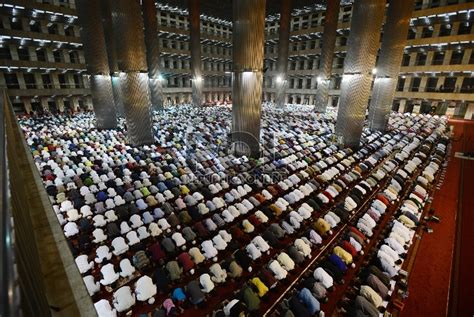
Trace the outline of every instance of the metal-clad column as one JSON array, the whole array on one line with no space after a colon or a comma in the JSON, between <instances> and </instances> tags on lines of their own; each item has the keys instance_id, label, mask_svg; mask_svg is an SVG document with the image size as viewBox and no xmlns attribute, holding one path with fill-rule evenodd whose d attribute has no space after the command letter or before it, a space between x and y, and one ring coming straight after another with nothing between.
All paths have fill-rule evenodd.
<instances>
[{"instance_id":1,"label":"metal-clad column","mask_svg":"<svg viewBox=\"0 0 474 317\"><path fill-rule=\"evenodd\" d=\"M41 107L44 113L45 112L49 112L50 110L49 106L48 99L47 97L42 97L40 100Z\"/></svg>"},{"instance_id":2,"label":"metal-clad column","mask_svg":"<svg viewBox=\"0 0 474 317\"><path fill-rule=\"evenodd\" d=\"M118 69L121 71L119 77L122 93L124 105L124 109L129 142L134 145L148 144L154 142L152 130L151 104L150 102L144 40L143 25L139 0L114 0L112 3L112 13L113 27L116 46Z\"/></svg>"},{"instance_id":3,"label":"metal-clad column","mask_svg":"<svg viewBox=\"0 0 474 317\"><path fill-rule=\"evenodd\" d=\"M324 28L322 40L322 45L319 70L317 78L317 87L315 101L315 111L323 113L326 111L328 103L328 98L331 74L332 74L332 68L335 45L337 34L337 29L340 6L340 0L329 0L327 3Z\"/></svg>"},{"instance_id":4,"label":"metal-clad column","mask_svg":"<svg viewBox=\"0 0 474 317\"><path fill-rule=\"evenodd\" d=\"M159 68L160 70L160 56L158 36L158 32L157 9L155 4L155 0L142 0L142 8L145 31L145 40L149 82L150 93L152 106L156 110L163 110L163 102L162 83Z\"/></svg>"},{"instance_id":5,"label":"metal-clad column","mask_svg":"<svg viewBox=\"0 0 474 317\"><path fill-rule=\"evenodd\" d=\"M124 117L124 108L122 95L120 86L120 82L118 76L119 71L117 61L117 57L114 34L113 30L112 15L112 0L102 0L101 3L102 24L104 31L105 41L107 49L108 62L109 68L109 72L111 76L113 95L116 110L118 116Z\"/></svg>"},{"instance_id":6,"label":"metal-clad column","mask_svg":"<svg viewBox=\"0 0 474 317\"><path fill-rule=\"evenodd\" d=\"M348 49L344 64L344 71L341 86L341 94L336 125L336 134L339 138L339 142L344 144L345 147L358 148L360 141L371 87L372 77L372 71L375 65L377 51L379 46L380 32L385 9L386 0L355 0L353 7L353 11L351 25L351 30L348 42ZM371 20L371 24L366 22Z\"/></svg>"},{"instance_id":7,"label":"metal-clad column","mask_svg":"<svg viewBox=\"0 0 474 317\"><path fill-rule=\"evenodd\" d=\"M281 0L281 8L279 28L278 56L277 63L276 90L276 106L280 108L285 105L286 88L288 87L287 73L288 65L289 48L290 26L291 16L292 0Z\"/></svg>"},{"instance_id":8,"label":"metal-clad column","mask_svg":"<svg viewBox=\"0 0 474 317\"><path fill-rule=\"evenodd\" d=\"M232 134L233 150L236 155L249 155L252 157L259 157L260 153L260 131L262 92L264 47L265 0L240 0L238 1L233 1L233 60L232 115Z\"/></svg>"},{"instance_id":9,"label":"metal-clad column","mask_svg":"<svg viewBox=\"0 0 474 317\"><path fill-rule=\"evenodd\" d=\"M93 103L93 107L96 117L97 129L115 129L117 125L116 113L114 105L111 80L109 74L109 68L103 27L101 13L100 2L95 0L78 0L76 4L79 21L81 37L83 43L84 53L88 73L90 74L90 86Z\"/></svg>"},{"instance_id":10,"label":"metal-clad column","mask_svg":"<svg viewBox=\"0 0 474 317\"><path fill-rule=\"evenodd\" d=\"M405 1L391 1L388 8L381 46L381 51L377 65L377 71L371 100L369 110L369 127L374 130L385 131L387 124L396 88L405 45L407 40L407 34L414 6L414 0L407 0Z\"/></svg>"},{"instance_id":11,"label":"metal-clad column","mask_svg":"<svg viewBox=\"0 0 474 317\"><path fill-rule=\"evenodd\" d=\"M190 42L191 64L192 97L194 106L202 106L204 79L202 75L201 62L201 54L200 31L200 0L188 0L189 15L190 29Z\"/></svg>"}]
</instances>

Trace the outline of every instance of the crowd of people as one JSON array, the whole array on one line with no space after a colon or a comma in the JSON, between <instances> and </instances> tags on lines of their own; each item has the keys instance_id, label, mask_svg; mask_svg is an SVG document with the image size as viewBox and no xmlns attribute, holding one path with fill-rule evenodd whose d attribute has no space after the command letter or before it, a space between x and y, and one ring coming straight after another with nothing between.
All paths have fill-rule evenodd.
<instances>
[{"instance_id":1,"label":"crowd of people","mask_svg":"<svg viewBox=\"0 0 474 317\"><path fill-rule=\"evenodd\" d=\"M241 313L259 313L270 305L265 299L281 293L290 280L295 278L294 272L304 269L334 236L344 234L328 255L319 259L311 277L306 276L277 309L296 316L321 314L324 301L331 293L334 281L343 281L344 274L363 250L389 206L399 199L406 182L421 165L429 162L411 195L400 208L401 214L394 223L395 234L380 249L378 268L391 278L396 275L403 252L397 253L411 241L398 242L396 234L408 237L419 222L419 215L428 187L441 163L430 153L435 143L438 156L446 149L445 118L392 114L389 133L364 131L361 148L357 151L341 148L331 141L335 118L312 113L300 105L278 110L264 105L262 116L262 154L260 158L235 157L230 150L231 109L225 106L197 108L182 104L154 115L155 144L136 147L127 145L123 119L120 129L99 131L94 128L94 116L90 113L63 116L18 118L58 219L99 316L151 313L156 316L209 314L237 316ZM372 284L365 284L355 302L374 297ZM362 210L368 200L372 201L367 210ZM379 301L370 302L377 310ZM382 192L380 184L387 184Z\"/></svg>"}]
</instances>

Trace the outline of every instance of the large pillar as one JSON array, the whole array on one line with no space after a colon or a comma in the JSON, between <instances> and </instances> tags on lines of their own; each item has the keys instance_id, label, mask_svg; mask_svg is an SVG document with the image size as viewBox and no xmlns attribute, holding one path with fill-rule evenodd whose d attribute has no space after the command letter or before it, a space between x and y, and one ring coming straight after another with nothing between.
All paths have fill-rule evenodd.
<instances>
[{"instance_id":1,"label":"large pillar","mask_svg":"<svg viewBox=\"0 0 474 317\"><path fill-rule=\"evenodd\" d=\"M100 0L101 6L102 24L104 31L105 41L107 49L108 62L109 68L109 73L111 76L113 96L115 106L117 113L117 115L123 117L124 115L124 107L119 78L118 77L119 73L116 48L113 28L112 15L112 0Z\"/></svg>"},{"instance_id":2,"label":"large pillar","mask_svg":"<svg viewBox=\"0 0 474 317\"><path fill-rule=\"evenodd\" d=\"M160 57L158 36L158 32L157 9L155 4L155 0L142 0L142 7L145 32L145 40L148 71L151 102L154 109L157 110L162 110L163 106L162 83L161 76L159 71L160 67Z\"/></svg>"},{"instance_id":3,"label":"large pillar","mask_svg":"<svg viewBox=\"0 0 474 317\"><path fill-rule=\"evenodd\" d=\"M32 113L33 109L32 111L31 99L29 98L22 98L22 99L24 106L25 111L28 115Z\"/></svg>"},{"instance_id":4,"label":"large pillar","mask_svg":"<svg viewBox=\"0 0 474 317\"><path fill-rule=\"evenodd\" d=\"M188 0L189 15L190 29L190 42L191 64L192 97L194 106L201 106L202 104L203 93L204 79L202 75L201 62L201 54L200 31L200 0Z\"/></svg>"},{"instance_id":5,"label":"large pillar","mask_svg":"<svg viewBox=\"0 0 474 317\"><path fill-rule=\"evenodd\" d=\"M240 0L233 2L233 66L232 109L232 144L233 150L236 155L249 155L255 158L259 157L260 153L260 135L263 69L264 45L265 0Z\"/></svg>"},{"instance_id":6,"label":"large pillar","mask_svg":"<svg viewBox=\"0 0 474 317\"><path fill-rule=\"evenodd\" d=\"M153 143L154 139L152 129L151 104L150 102L144 40L143 25L139 0L114 0L112 3L112 11L113 25L117 54L118 68L120 72L119 79L122 92L123 102L129 142L134 145L139 145Z\"/></svg>"},{"instance_id":7,"label":"large pillar","mask_svg":"<svg viewBox=\"0 0 474 317\"><path fill-rule=\"evenodd\" d=\"M280 108L284 106L285 102L286 89L288 85L287 76L288 62L289 48L290 26L291 18L292 0L281 0L281 7L280 18L279 31L278 54L277 64L276 91L276 106Z\"/></svg>"},{"instance_id":8,"label":"large pillar","mask_svg":"<svg viewBox=\"0 0 474 317\"><path fill-rule=\"evenodd\" d=\"M323 113L326 112L328 101L329 88L332 71L333 58L337 34L337 29L340 6L340 0L329 0L327 3L323 34L322 39L322 45L320 61L320 65L317 78L317 87L315 101L315 111Z\"/></svg>"},{"instance_id":9,"label":"large pillar","mask_svg":"<svg viewBox=\"0 0 474 317\"><path fill-rule=\"evenodd\" d=\"M64 99L63 97L59 97L55 99L57 107L58 110L61 114L64 113L65 109L64 108Z\"/></svg>"},{"instance_id":10,"label":"large pillar","mask_svg":"<svg viewBox=\"0 0 474 317\"><path fill-rule=\"evenodd\" d=\"M82 40L87 70L90 75L92 101L98 129L115 129L117 125L116 113L114 105L111 81L109 74L108 60L101 14L100 2L95 0L78 0L76 4L79 21L81 38Z\"/></svg>"},{"instance_id":11,"label":"large pillar","mask_svg":"<svg viewBox=\"0 0 474 317\"><path fill-rule=\"evenodd\" d=\"M360 142L372 81L372 71L375 65L376 57L379 45L380 35L386 0L356 0L354 3L351 24L351 30L348 42L348 49L344 64L344 71L341 86L341 94L336 125L336 133L339 142L344 144L345 147L357 148Z\"/></svg>"},{"instance_id":12,"label":"large pillar","mask_svg":"<svg viewBox=\"0 0 474 317\"><path fill-rule=\"evenodd\" d=\"M40 100L41 107L44 113L45 112L49 112L50 110L49 106L48 99L47 97L42 97Z\"/></svg>"},{"instance_id":13,"label":"large pillar","mask_svg":"<svg viewBox=\"0 0 474 317\"><path fill-rule=\"evenodd\" d=\"M369 128L373 130L385 131L391 109L396 88L405 45L406 45L408 29L414 6L414 0L408 0L404 1L391 1L388 7L386 21L384 26L381 50L376 68L377 70L372 96L369 109Z\"/></svg>"}]
</instances>

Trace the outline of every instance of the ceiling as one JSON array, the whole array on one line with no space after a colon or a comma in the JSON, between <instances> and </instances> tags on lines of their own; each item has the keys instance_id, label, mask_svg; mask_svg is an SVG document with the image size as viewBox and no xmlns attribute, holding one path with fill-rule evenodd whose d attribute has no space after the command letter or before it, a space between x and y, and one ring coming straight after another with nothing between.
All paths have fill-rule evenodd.
<instances>
[{"instance_id":1,"label":"ceiling","mask_svg":"<svg viewBox=\"0 0 474 317\"><path fill-rule=\"evenodd\" d=\"M230 21L232 20L232 0L200 0L201 14ZM266 0L266 16L275 14L280 13L281 0ZM293 9L297 9L317 4L324 4L327 2L324 0L293 0ZM157 0L161 4L166 4L184 9L188 9L188 0Z\"/></svg>"}]
</instances>

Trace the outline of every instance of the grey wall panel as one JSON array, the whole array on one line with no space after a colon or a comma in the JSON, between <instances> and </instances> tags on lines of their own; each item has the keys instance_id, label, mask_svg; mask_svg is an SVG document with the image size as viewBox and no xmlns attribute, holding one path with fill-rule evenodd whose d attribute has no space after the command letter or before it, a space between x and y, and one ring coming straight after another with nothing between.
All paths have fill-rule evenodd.
<instances>
[{"instance_id":1,"label":"grey wall panel","mask_svg":"<svg viewBox=\"0 0 474 317\"><path fill-rule=\"evenodd\" d=\"M316 92L315 111L323 113L326 111L328 101L329 85L332 72L332 68L334 52L337 34L337 26L340 8L340 0L329 0L327 4L322 41L322 45L320 61L320 65L318 73L318 84Z\"/></svg>"},{"instance_id":2,"label":"grey wall panel","mask_svg":"<svg viewBox=\"0 0 474 317\"><path fill-rule=\"evenodd\" d=\"M233 1L233 67L235 71L262 71L263 67L264 37L264 22L261 21L261 15L265 13L265 0L243 0L239 1Z\"/></svg>"},{"instance_id":3,"label":"grey wall panel","mask_svg":"<svg viewBox=\"0 0 474 317\"><path fill-rule=\"evenodd\" d=\"M83 43L83 47L87 70L91 74L109 74L109 68L105 42L104 32L102 26L102 21L100 3L99 1L91 0L78 0L76 3L81 39Z\"/></svg>"},{"instance_id":4,"label":"grey wall panel","mask_svg":"<svg viewBox=\"0 0 474 317\"><path fill-rule=\"evenodd\" d=\"M203 101L203 92L204 80L202 72L201 57L200 29L200 0L188 0L189 15L190 29L190 46L191 64L192 94L193 104L196 106L201 106Z\"/></svg>"},{"instance_id":5,"label":"grey wall panel","mask_svg":"<svg viewBox=\"0 0 474 317\"><path fill-rule=\"evenodd\" d=\"M344 63L344 73L366 73L370 74L375 64L377 53L379 47L380 33L385 7L386 0L356 0L354 3L351 24L350 33L348 41L348 49Z\"/></svg>"},{"instance_id":6,"label":"grey wall panel","mask_svg":"<svg viewBox=\"0 0 474 317\"><path fill-rule=\"evenodd\" d=\"M236 155L249 155L253 157L259 157L260 153L261 104L262 100L263 62L264 52L263 48L264 40L265 8L266 0L241 0L239 1L233 1L233 63L234 69L232 95L233 102L232 109L232 136L233 148Z\"/></svg>"},{"instance_id":7,"label":"grey wall panel","mask_svg":"<svg viewBox=\"0 0 474 317\"><path fill-rule=\"evenodd\" d=\"M399 72L407 39L407 33L414 6L414 0L399 0L390 2L387 12L387 16L384 28L381 50L377 65L377 77L375 81L374 90L369 109L369 128L382 131L386 129L388 118L391 108L396 87Z\"/></svg>"},{"instance_id":8,"label":"grey wall panel","mask_svg":"<svg viewBox=\"0 0 474 317\"><path fill-rule=\"evenodd\" d=\"M93 107L96 117L98 129L114 129L117 125L116 115L114 101L111 84L110 72L106 47L105 36L102 20L102 15L101 2L93 0L78 0L76 3L79 22L81 29L81 36L88 73L90 74L90 82Z\"/></svg>"},{"instance_id":9,"label":"grey wall panel","mask_svg":"<svg viewBox=\"0 0 474 317\"><path fill-rule=\"evenodd\" d=\"M158 78L153 78L149 77L149 83L150 97L153 110L157 110L158 111L163 110L163 94L162 81Z\"/></svg>"},{"instance_id":10,"label":"grey wall panel","mask_svg":"<svg viewBox=\"0 0 474 317\"><path fill-rule=\"evenodd\" d=\"M100 2L101 6L101 12L103 31L104 29L105 44L107 49L107 53L109 69L110 74L118 72L117 58L116 51L114 34L113 30L112 15L112 0L102 0L98 2Z\"/></svg>"},{"instance_id":11,"label":"grey wall panel","mask_svg":"<svg viewBox=\"0 0 474 317\"><path fill-rule=\"evenodd\" d=\"M276 106L280 108L284 107L286 99L286 90L288 87L288 81L286 78L286 76L282 76L283 79L279 82L276 83L276 94L275 98Z\"/></svg>"},{"instance_id":12,"label":"grey wall panel","mask_svg":"<svg viewBox=\"0 0 474 317\"><path fill-rule=\"evenodd\" d=\"M108 75L91 75L90 78L91 88L91 92L93 108L96 115L97 129L115 129L117 125L116 112L114 106L114 99L112 87L111 77Z\"/></svg>"},{"instance_id":13,"label":"grey wall panel","mask_svg":"<svg viewBox=\"0 0 474 317\"><path fill-rule=\"evenodd\" d=\"M262 84L263 76L262 72L241 72L235 74L233 80L232 100L233 104L232 113L232 141L234 146L233 150L238 155L245 155L254 157L258 157L260 154L259 150L261 122L261 106Z\"/></svg>"},{"instance_id":14,"label":"grey wall panel","mask_svg":"<svg viewBox=\"0 0 474 317\"><path fill-rule=\"evenodd\" d=\"M144 29L139 0L114 0L112 3L112 8L113 12L112 16L117 57L117 62L119 70L124 72L131 71L147 71L144 37L143 29Z\"/></svg>"},{"instance_id":15,"label":"grey wall panel","mask_svg":"<svg viewBox=\"0 0 474 317\"><path fill-rule=\"evenodd\" d=\"M385 9L385 0L355 0L353 7L353 12L351 24L351 30L348 43L348 50L344 64L344 71L341 86L341 94L336 125L336 134L344 145L354 148L359 146L367 106L370 92L372 77L372 70L375 65L376 56L379 45L380 31Z\"/></svg>"},{"instance_id":16,"label":"grey wall panel","mask_svg":"<svg viewBox=\"0 0 474 317\"><path fill-rule=\"evenodd\" d=\"M145 41L147 62L149 79L150 96L152 105L155 110L159 110L163 109L162 84L160 80L160 50L158 38L158 32L157 9L154 0L143 0L142 3L143 18L145 31Z\"/></svg>"},{"instance_id":17,"label":"grey wall panel","mask_svg":"<svg viewBox=\"0 0 474 317\"><path fill-rule=\"evenodd\" d=\"M391 108L397 82L397 78L387 78L377 77L374 81L374 85L370 104L369 113L369 128L376 130L384 131L387 124Z\"/></svg>"},{"instance_id":18,"label":"grey wall panel","mask_svg":"<svg viewBox=\"0 0 474 317\"><path fill-rule=\"evenodd\" d=\"M131 144L136 145L149 144L154 142L152 130L152 121L150 104L150 100L148 94L148 75L144 73L134 72L120 73L120 85L122 89L125 115L127 127L128 139Z\"/></svg>"},{"instance_id":19,"label":"grey wall panel","mask_svg":"<svg viewBox=\"0 0 474 317\"><path fill-rule=\"evenodd\" d=\"M344 75L341 84L341 95L336 124L336 133L340 138L342 135L342 141L345 147L357 148L359 145L364 123L368 101L372 80L372 76L367 74L355 74L353 75Z\"/></svg>"},{"instance_id":20,"label":"grey wall panel","mask_svg":"<svg viewBox=\"0 0 474 317\"><path fill-rule=\"evenodd\" d=\"M120 84L120 80L118 76L118 75L114 76L111 76L112 86L113 95L117 116L124 117L124 106L123 101L122 92Z\"/></svg>"},{"instance_id":21,"label":"grey wall panel","mask_svg":"<svg viewBox=\"0 0 474 317\"><path fill-rule=\"evenodd\" d=\"M277 68L278 76L280 76L280 81L276 83L277 92L276 97L276 105L280 108L284 106L285 102L286 93L286 89L288 85L287 77L289 46L290 26L291 18L292 0L281 0L280 20L279 27L278 55L277 64Z\"/></svg>"}]
</instances>

